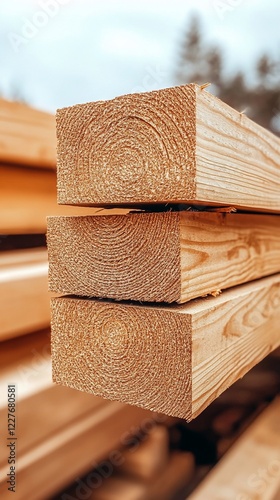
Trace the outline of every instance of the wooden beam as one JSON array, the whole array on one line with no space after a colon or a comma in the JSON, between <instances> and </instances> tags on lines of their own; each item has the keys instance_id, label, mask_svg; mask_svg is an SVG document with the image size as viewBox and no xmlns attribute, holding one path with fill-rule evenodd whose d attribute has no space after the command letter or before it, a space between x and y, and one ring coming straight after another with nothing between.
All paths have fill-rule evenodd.
<instances>
[{"instance_id":1,"label":"wooden beam","mask_svg":"<svg viewBox=\"0 0 280 500\"><path fill-rule=\"evenodd\" d=\"M48 266L46 249L42 248L23 250L4 252L0 252L0 340L4 340L16 336L28 333L48 327L50 323L50 319L48 285Z\"/></svg>"},{"instance_id":2,"label":"wooden beam","mask_svg":"<svg viewBox=\"0 0 280 500\"><path fill-rule=\"evenodd\" d=\"M110 101L101 101L60 109L57 113L58 159L58 199L60 204L97 205L118 205L158 203L185 203L227 205L258 210L280 211L280 139L253 122L241 113L237 112L196 84L149 92L122 96Z\"/></svg>"},{"instance_id":3,"label":"wooden beam","mask_svg":"<svg viewBox=\"0 0 280 500\"><path fill-rule=\"evenodd\" d=\"M162 213L137 213L120 216L88 217L48 217L48 243L50 267L49 280L50 291L73 294L80 296L105 297L120 300L132 300L152 302L182 302L221 290L280 271L280 223L278 216L196 212L166 212Z\"/></svg>"},{"instance_id":4,"label":"wooden beam","mask_svg":"<svg viewBox=\"0 0 280 500\"><path fill-rule=\"evenodd\" d=\"M56 175L55 171L42 170L4 165L0 165L0 233L5 234L13 234L46 233L46 219L47 215L88 215L103 212L99 210L68 207L58 207L56 197ZM126 214L129 210L122 210ZM119 210L115 213L121 213Z\"/></svg>"},{"instance_id":5,"label":"wooden beam","mask_svg":"<svg viewBox=\"0 0 280 500\"><path fill-rule=\"evenodd\" d=\"M280 440L279 425L280 399L278 396L250 426L209 474L197 489L187 498L194 500L216 499L221 498L224 500L250 500L254 498L260 498L263 500L275 500L278 498L277 493L280 489Z\"/></svg>"},{"instance_id":6,"label":"wooden beam","mask_svg":"<svg viewBox=\"0 0 280 500\"><path fill-rule=\"evenodd\" d=\"M1 368L0 375L0 411L7 410L7 400L6 396L8 384L17 383L17 401L30 396L52 385L50 346L50 329L23 336L17 337L1 342L0 357L0 364Z\"/></svg>"},{"instance_id":7,"label":"wooden beam","mask_svg":"<svg viewBox=\"0 0 280 500\"><path fill-rule=\"evenodd\" d=\"M55 119L54 115L33 108L22 103L7 101L0 98L0 133L1 137L0 150L0 162L55 169L56 165L56 146Z\"/></svg>"},{"instance_id":8,"label":"wooden beam","mask_svg":"<svg viewBox=\"0 0 280 500\"><path fill-rule=\"evenodd\" d=\"M146 305L120 304L113 302L62 297L52 299L52 344L53 378L55 382L110 399L121 401L190 420L196 416L225 390L280 344L279 326L280 312L280 274L228 290L220 296L192 301L182 306L176 305L167 307Z\"/></svg>"}]
</instances>

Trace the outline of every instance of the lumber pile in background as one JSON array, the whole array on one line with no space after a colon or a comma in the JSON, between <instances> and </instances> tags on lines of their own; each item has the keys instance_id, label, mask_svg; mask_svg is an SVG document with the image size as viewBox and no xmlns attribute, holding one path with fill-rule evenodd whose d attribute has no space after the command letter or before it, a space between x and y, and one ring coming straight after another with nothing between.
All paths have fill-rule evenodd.
<instances>
[{"instance_id":1,"label":"lumber pile in background","mask_svg":"<svg viewBox=\"0 0 280 500\"><path fill-rule=\"evenodd\" d=\"M211 494L198 497L216 500L223 498L224 488L220 490L215 478L214 470L208 474L209 470L217 463L216 469L221 468L231 454L238 452L238 460L230 461L231 471L235 471L231 499L235 498L239 491L236 487L240 464L243 465L243 441L251 441L252 432L257 423L259 429L258 447L256 458L263 457L261 465L269 458L274 446L269 437L272 433L276 435L275 448L278 452L278 441L277 428L274 424L268 435L264 424L265 414L275 412L277 401L270 403L280 388L280 371L278 363L269 356L236 383L194 420L188 424L182 420L165 421L162 414L159 422L145 420L135 435L124 439L121 446L82 477L76 478L71 486L59 493L54 499L68 498L79 499L81 491L91 500L117 500L121 499L136 500L184 500L201 489L196 489L203 478L205 484L211 484ZM226 491L231 492L231 479L227 473L225 479L221 478L222 484L227 483ZM245 450L244 470L248 471L250 458ZM271 489L267 493L266 500L276 500ZM255 472L259 471L257 460L254 460ZM278 472L269 466L269 473ZM274 474L275 485L280 477ZM245 476L241 470L240 474Z\"/></svg>"},{"instance_id":2,"label":"lumber pile in background","mask_svg":"<svg viewBox=\"0 0 280 500\"><path fill-rule=\"evenodd\" d=\"M189 420L193 419L227 388L280 345L278 326L280 315L280 224L280 140L195 84L158 91L119 97L111 101L90 103L57 110L58 161L58 202L64 204L137 207L144 204L146 212L102 217L52 217L48 218L49 284L51 291L71 295L52 299L52 348L54 381L87 392ZM233 213L237 209L246 209L252 212L275 212L275 214Z\"/></svg>"},{"instance_id":3,"label":"lumber pile in background","mask_svg":"<svg viewBox=\"0 0 280 500\"><path fill-rule=\"evenodd\" d=\"M55 117L51 114L34 109L24 104L11 102L0 99L0 132L1 136L0 147L0 234L22 234L39 233L44 234L46 230L46 215L51 214L63 214L68 216L77 212L69 207L58 208L56 198L56 152ZM94 209L90 210L80 208L80 214L96 213Z\"/></svg>"},{"instance_id":4,"label":"lumber pile in background","mask_svg":"<svg viewBox=\"0 0 280 500\"><path fill-rule=\"evenodd\" d=\"M28 333L48 327L50 323L49 298L47 286L48 265L47 258L47 253L45 248L35 248L37 249L17 250L6 252L0 252L0 330L0 340L5 340L8 338Z\"/></svg>"},{"instance_id":5,"label":"lumber pile in background","mask_svg":"<svg viewBox=\"0 0 280 500\"><path fill-rule=\"evenodd\" d=\"M1 343L0 359L1 363L0 382L0 422L3 433L7 426L7 384L15 381L17 398L16 409L16 423L17 451L16 474L17 479L16 498L20 500L48 498L54 493L69 483L75 475L85 473L95 463L101 460L119 445L124 433L131 431L145 420L157 421L156 415L135 407L128 407L119 403L109 402L99 398L66 388L53 385L51 378L50 338L49 331L43 331ZM0 497L6 499L7 491L6 475L7 471L7 453L6 440L2 439L0 443Z\"/></svg>"},{"instance_id":6,"label":"lumber pile in background","mask_svg":"<svg viewBox=\"0 0 280 500\"><path fill-rule=\"evenodd\" d=\"M15 164L30 167L52 169L56 169L56 148L55 125L55 117L48 113L32 108L24 103L8 101L0 99L0 132L1 136L0 155L1 163Z\"/></svg>"},{"instance_id":7,"label":"lumber pile in background","mask_svg":"<svg viewBox=\"0 0 280 500\"><path fill-rule=\"evenodd\" d=\"M207 499L216 500L220 499L227 500L259 498L263 500L275 500L279 498L280 482L280 435L279 430L280 396L269 405L269 406L256 420L246 432L219 463L190 497L190 500L203 500Z\"/></svg>"}]
</instances>

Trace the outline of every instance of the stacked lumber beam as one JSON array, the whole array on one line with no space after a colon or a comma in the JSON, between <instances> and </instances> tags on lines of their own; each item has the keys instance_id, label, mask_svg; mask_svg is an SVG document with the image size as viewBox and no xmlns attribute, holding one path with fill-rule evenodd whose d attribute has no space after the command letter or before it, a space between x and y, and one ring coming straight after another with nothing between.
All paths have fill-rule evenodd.
<instances>
[{"instance_id":1,"label":"stacked lumber beam","mask_svg":"<svg viewBox=\"0 0 280 500\"><path fill-rule=\"evenodd\" d=\"M112 100L84 104L57 110L58 161L58 200L60 204L91 205L115 205L167 203L192 203L206 205L225 205L258 210L280 211L280 188L279 169L280 141L273 134L254 123L241 113L234 110L197 85L193 84L147 93L122 96Z\"/></svg>"},{"instance_id":2,"label":"stacked lumber beam","mask_svg":"<svg viewBox=\"0 0 280 500\"><path fill-rule=\"evenodd\" d=\"M111 217L51 217L48 221L48 240L50 267L49 281L51 291L72 295L52 299L52 334L53 378L55 382L100 396L190 420L194 418L225 390L279 345L280 292L279 225L280 203L280 140L207 92L203 87L192 84L148 93L118 97L112 101L91 103L57 110L58 161L58 200L60 204L112 207L145 207L146 213L134 213ZM233 213L237 208L250 213Z\"/></svg>"},{"instance_id":3,"label":"stacked lumber beam","mask_svg":"<svg viewBox=\"0 0 280 500\"><path fill-rule=\"evenodd\" d=\"M189 420L196 416L228 387L280 344L278 324L280 320L280 274L226 291L220 296L190 302L184 305L160 306L124 304L64 297L52 299L52 334L53 378L58 383L101 396L140 406Z\"/></svg>"},{"instance_id":4,"label":"stacked lumber beam","mask_svg":"<svg viewBox=\"0 0 280 500\"><path fill-rule=\"evenodd\" d=\"M217 213L171 212L163 212L94 217L48 217L48 243L50 250L49 261L50 265L49 286L51 291L74 294L80 296L105 297L120 300L130 300L152 302L176 302L183 303L192 299L275 273L280 272L280 222L278 216Z\"/></svg>"}]
</instances>

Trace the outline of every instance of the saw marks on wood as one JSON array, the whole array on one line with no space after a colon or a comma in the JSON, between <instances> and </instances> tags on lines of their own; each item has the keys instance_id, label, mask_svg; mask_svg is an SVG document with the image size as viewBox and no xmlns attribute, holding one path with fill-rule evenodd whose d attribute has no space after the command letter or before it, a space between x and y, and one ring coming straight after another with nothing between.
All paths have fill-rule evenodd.
<instances>
[{"instance_id":1,"label":"saw marks on wood","mask_svg":"<svg viewBox=\"0 0 280 500\"><path fill-rule=\"evenodd\" d=\"M119 300L132 300L152 302L184 302L197 297L217 292L235 285L275 273L280 271L280 225L278 216L212 213L200 212L166 212L162 213L139 213L123 215L92 217L48 217L48 242L50 269L49 274L49 286L51 291L86 296L111 298Z\"/></svg>"},{"instance_id":2,"label":"saw marks on wood","mask_svg":"<svg viewBox=\"0 0 280 500\"><path fill-rule=\"evenodd\" d=\"M168 307L128 304L63 297L52 299L52 343L53 377L55 382L110 399L121 401L182 418L191 419L196 416L226 389L280 344L279 330L280 310L280 274L228 290L219 297L196 300L182 306L176 305Z\"/></svg>"},{"instance_id":3,"label":"saw marks on wood","mask_svg":"<svg viewBox=\"0 0 280 500\"><path fill-rule=\"evenodd\" d=\"M57 113L58 163L58 199L60 204L103 205L121 205L151 203L183 203L187 202L224 205L263 210L280 211L280 184L279 175L280 153L280 139L231 108L199 86L191 84L184 86L171 88L145 93L121 96L109 101L94 102L61 109Z\"/></svg>"}]
</instances>

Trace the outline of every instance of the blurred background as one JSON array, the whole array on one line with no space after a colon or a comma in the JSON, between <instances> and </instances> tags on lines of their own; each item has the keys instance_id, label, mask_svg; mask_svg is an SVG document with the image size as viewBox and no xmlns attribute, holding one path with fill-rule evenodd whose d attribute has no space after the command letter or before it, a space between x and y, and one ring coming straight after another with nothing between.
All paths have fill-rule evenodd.
<instances>
[{"instance_id":1,"label":"blurred background","mask_svg":"<svg viewBox=\"0 0 280 500\"><path fill-rule=\"evenodd\" d=\"M240 0L198 0L194 1L172 0L132 2L128 0L81 1L15 0L1 3L0 58L1 63L0 90L3 97L24 101L38 108L53 112L57 108L88 101L108 99L124 93L141 92L193 81L212 84L211 91L240 110L246 109L248 114L277 133L280 133L279 96L280 35L279 30L280 6L278 0L256 1Z\"/></svg>"},{"instance_id":2,"label":"blurred background","mask_svg":"<svg viewBox=\"0 0 280 500\"><path fill-rule=\"evenodd\" d=\"M191 82L212 83L208 90L280 136L280 4L275 0L260 1L238 0L143 0L139 2L124 0L83 1L71 0L11 0L0 4L0 333L0 499L12 498L7 483L9 452L7 448L7 388L9 383L16 386L16 435L17 439L16 499L35 499L181 500L189 496L204 477L212 481L209 471L223 456L231 453L231 447L278 394L280 386L279 352L268 358L214 402L203 414L190 424L125 405L110 402L63 387L53 386L51 378L49 297L47 282L46 215L96 213L94 209L58 207L56 201L56 159L55 112L57 108L90 101L109 99L121 94L148 91ZM258 488L246 483L245 498L255 498ZM280 490L275 493L274 500L280 499Z\"/></svg>"}]
</instances>

